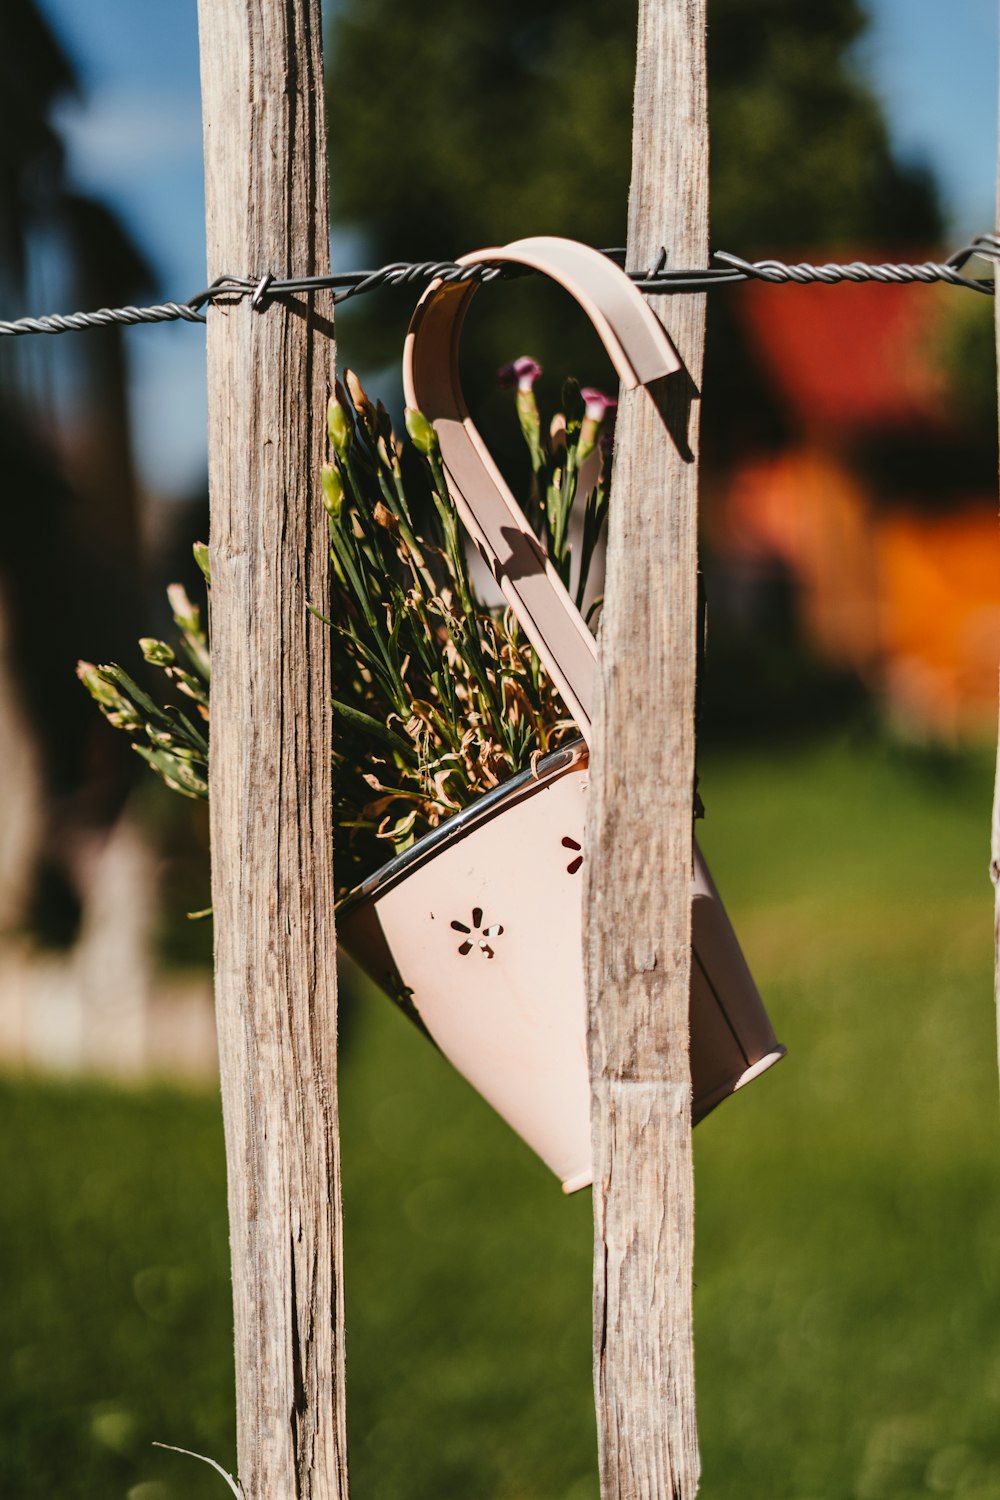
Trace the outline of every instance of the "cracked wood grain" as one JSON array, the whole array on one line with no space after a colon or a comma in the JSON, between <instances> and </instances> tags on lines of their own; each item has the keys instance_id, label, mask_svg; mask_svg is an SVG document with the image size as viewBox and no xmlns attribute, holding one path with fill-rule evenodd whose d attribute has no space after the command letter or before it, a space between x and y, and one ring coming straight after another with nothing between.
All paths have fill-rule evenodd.
<instances>
[{"instance_id":1,"label":"cracked wood grain","mask_svg":"<svg viewBox=\"0 0 1000 1500\"><path fill-rule=\"evenodd\" d=\"M704 338L705 297L650 298L674 340L685 367L653 393L622 393L615 446L605 606L600 636L598 701L590 786L585 938L594 1151L594 1372L602 1497L610 1500L692 1500L699 1479L692 1326L693 1202L688 1018L693 804L698 410ZM708 146L704 42L706 0L640 0L628 240L628 267L650 266L664 244L672 265L704 265L708 255Z\"/></svg>"},{"instance_id":2,"label":"cracked wood grain","mask_svg":"<svg viewBox=\"0 0 1000 1500\"><path fill-rule=\"evenodd\" d=\"M211 825L217 1019L226 1139L236 1355L238 1470L247 1500L325 1500L347 1495L340 1169L337 1106L336 1005L328 632L305 608L328 598L326 525L314 482L324 455L324 411L333 373L332 329L302 300L283 299L259 313L244 302L212 306L208 314L212 609ZM199 0L209 275L319 274L328 270L327 173L319 0Z\"/></svg>"}]
</instances>

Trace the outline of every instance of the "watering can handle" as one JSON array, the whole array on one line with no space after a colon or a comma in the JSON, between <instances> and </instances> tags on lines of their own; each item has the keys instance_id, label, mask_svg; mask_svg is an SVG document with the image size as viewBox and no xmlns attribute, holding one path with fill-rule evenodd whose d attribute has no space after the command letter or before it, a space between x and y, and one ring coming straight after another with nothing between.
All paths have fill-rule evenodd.
<instances>
[{"instance_id":1,"label":"watering can handle","mask_svg":"<svg viewBox=\"0 0 1000 1500\"><path fill-rule=\"evenodd\" d=\"M597 644L470 419L462 394L458 357L460 329L479 283L433 282L418 304L406 338L403 373L407 404L420 410L436 429L449 490L460 516L588 743L592 729ZM533 237L462 257L459 265L513 263L545 273L574 296L597 330L625 388L644 386L680 369L680 360L665 330L625 273L603 254L578 242L555 237Z\"/></svg>"}]
</instances>

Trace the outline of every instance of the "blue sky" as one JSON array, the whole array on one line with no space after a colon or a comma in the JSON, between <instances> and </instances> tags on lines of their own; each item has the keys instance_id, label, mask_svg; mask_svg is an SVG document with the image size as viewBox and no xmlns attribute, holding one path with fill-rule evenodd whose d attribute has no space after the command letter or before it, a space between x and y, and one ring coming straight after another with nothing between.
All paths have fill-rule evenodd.
<instances>
[{"instance_id":1,"label":"blue sky","mask_svg":"<svg viewBox=\"0 0 1000 1500\"><path fill-rule=\"evenodd\" d=\"M185 299L205 283L196 0L40 0L41 8L78 69L83 97L64 105L60 119L75 180L118 210L157 272L160 295ZM996 160L998 21L996 0L869 0L873 23L862 54L901 153L930 163L942 184L956 244L976 229L992 227ZM205 463L205 400L203 335L193 326L133 330L128 334L139 464L147 486L159 494L182 494L201 482ZM32 307L31 313L69 310Z\"/></svg>"},{"instance_id":2,"label":"blue sky","mask_svg":"<svg viewBox=\"0 0 1000 1500\"><path fill-rule=\"evenodd\" d=\"M884 105L899 151L929 162L937 174L958 240L993 224L997 149L998 7L995 0L869 0L873 26L862 50L870 76Z\"/></svg>"}]
</instances>

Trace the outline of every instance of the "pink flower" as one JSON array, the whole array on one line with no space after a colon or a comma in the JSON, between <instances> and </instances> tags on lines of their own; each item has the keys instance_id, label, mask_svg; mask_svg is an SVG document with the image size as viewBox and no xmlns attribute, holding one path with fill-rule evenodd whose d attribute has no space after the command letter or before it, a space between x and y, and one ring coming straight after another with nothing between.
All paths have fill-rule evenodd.
<instances>
[{"instance_id":1,"label":"pink flower","mask_svg":"<svg viewBox=\"0 0 1000 1500\"><path fill-rule=\"evenodd\" d=\"M607 455L611 446L618 403L596 388L582 388L581 396L585 403L585 411L578 448L578 458L581 462L592 453L597 443L599 432L602 451Z\"/></svg>"},{"instance_id":2,"label":"pink flower","mask_svg":"<svg viewBox=\"0 0 1000 1500\"><path fill-rule=\"evenodd\" d=\"M542 366L530 356L522 356L498 370L498 379L501 386L507 388L516 385L519 392L531 392L537 379L542 373Z\"/></svg>"},{"instance_id":3,"label":"pink flower","mask_svg":"<svg viewBox=\"0 0 1000 1500\"><path fill-rule=\"evenodd\" d=\"M587 417L599 422L603 420L608 412L612 412L612 418L617 409L617 402L598 389L594 388L582 388L580 394L585 403Z\"/></svg>"}]
</instances>

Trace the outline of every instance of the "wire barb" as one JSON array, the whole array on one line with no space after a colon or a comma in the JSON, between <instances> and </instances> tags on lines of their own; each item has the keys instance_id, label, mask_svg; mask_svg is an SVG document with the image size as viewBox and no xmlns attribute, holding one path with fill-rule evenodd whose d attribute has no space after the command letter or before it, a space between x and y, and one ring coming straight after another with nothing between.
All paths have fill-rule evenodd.
<instances>
[{"instance_id":1,"label":"wire barb","mask_svg":"<svg viewBox=\"0 0 1000 1500\"><path fill-rule=\"evenodd\" d=\"M260 279L251 296L250 303L252 309L259 312L264 309L267 293L274 280L272 272L266 272Z\"/></svg>"},{"instance_id":2,"label":"wire barb","mask_svg":"<svg viewBox=\"0 0 1000 1500\"><path fill-rule=\"evenodd\" d=\"M0 322L0 337L59 333L113 325L131 325L177 321L206 323L203 307L214 302L238 302L249 296L252 309L261 313L277 298L329 291L335 305L385 286L407 286L435 280L455 282L506 280L533 273L527 268L479 264L464 266L451 262L427 261L414 263L398 261L372 271L342 272L329 275L281 279L268 272L254 279L223 275L186 303L168 302L145 308L129 307ZM964 273L967 262L975 256L995 263L1000 261L1000 235L983 233L944 262L900 263L786 263L772 259L750 261L726 251L713 252L710 266L703 269L673 269L668 266L666 249L662 247L654 263L647 270L628 273L640 291L651 296L705 291L754 279L776 285L830 285L846 283L917 284L944 283L993 296L994 276L974 277ZM625 250L617 248L602 252L624 267Z\"/></svg>"}]
</instances>

